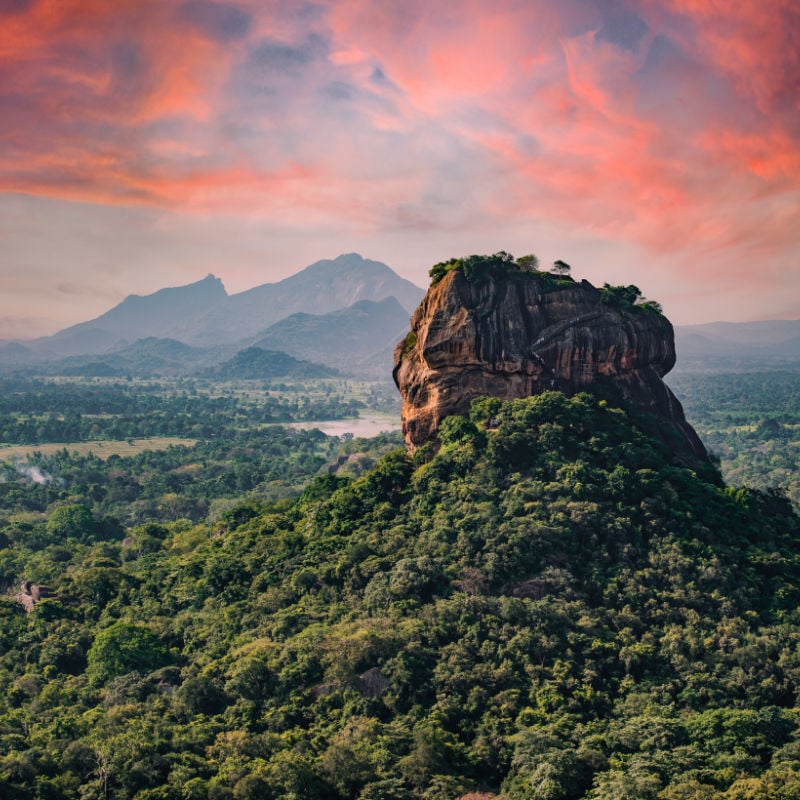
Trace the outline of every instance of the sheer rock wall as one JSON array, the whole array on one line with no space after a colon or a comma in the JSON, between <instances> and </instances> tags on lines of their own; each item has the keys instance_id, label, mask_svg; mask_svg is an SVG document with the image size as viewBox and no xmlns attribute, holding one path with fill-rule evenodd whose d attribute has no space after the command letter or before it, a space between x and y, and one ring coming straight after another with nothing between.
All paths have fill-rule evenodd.
<instances>
[{"instance_id":1,"label":"sheer rock wall","mask_svg":"<svg viewBox=\"0 0 800 800\"><path fill-rule=\"evenodd\" d=\"M512 272L504 276L471 283L459 270L450 272L429 291L411 318L411 333L395 348L393 376L402 396L402 423L406 443L412 450L435 438L440 420L451 414L468 414L472 398L487 395L511 400L555 389L571 395L586 389L599 380L610 380L633 405L668 422L679 450L706 459L706 450L684 416L682 406L661 379L676 363L672 324L662 315L640 309L623 310L601 302L601 292L587 282L571 282L554 290L547 280L528 273Z\"/></svg>"}]
</instances>

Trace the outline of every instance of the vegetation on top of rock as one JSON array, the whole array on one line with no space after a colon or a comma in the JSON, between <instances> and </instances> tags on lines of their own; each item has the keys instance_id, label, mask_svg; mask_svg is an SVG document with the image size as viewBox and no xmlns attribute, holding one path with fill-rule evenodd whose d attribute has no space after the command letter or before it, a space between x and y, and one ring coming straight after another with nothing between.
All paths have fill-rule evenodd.
<instances>
[{"instance_id":1,"label":"vegetation on top of rock","mask_svg":"<svg viewBox=\"0 0 800 800\"><path fill-rule=\"evenodd\" d=\"M435 286L447 273L460 270L468 281L475 283L515 274L534 276L542 282L544 291L555 290L575 283L570 276L571 266L559 258L554 261L550 271L540 271L538 257L532 254L526 255L516 259L507 251L500 251L492 255L471 255L466 257L454 258L435 264L430 270L431 286ZM644 298L640 289L634 285L623 285L615 286L605 282L601 291L602 303L624 310L642 310L663 315L662 306L657 302Z\"/></svg>"},{"instance_id":2,"label":"vegetation on top of rock","mask_svg":"<svg viewBox=\"0 0 800 800\"><path fill-rule=\"evenodd\" d=\"M552 265L551 272L561 275L568 275L571 270L571 265L561 259L557 259Z\"/></svg>"},{"instance_id":3,"label":"vegetation on top of rock","mask_svg":"<svg viewBox=\"0 0 800 800\"><path fill-rule=\"evenodd\" d=\"M663 310L660 303L644 298L640 289L634 285L612 285L604 282L601 292L602 302L610 306L623 310L642 310L663 315Z\"/></svg>"},{"instance_id":4,"label":"vegetation on top of rock","mask_svg":"<svg viewBox=\"0 0 800 800\"><path fill-rule=\"evenodd\" d=\"M573 280L560 267L550 272L539 270L539 258L532 254L526 255L516 259L507 251L500 251L492 255L471 255L438 263L430 269L431 286L435 286L448 272L461 271L469 282L478 283L487 280L515 274L520 275L534 276L541 280L545 289L553 289L572 284ZM554 264L566 264L559 261Z\"/></svg>"}]
</instances>

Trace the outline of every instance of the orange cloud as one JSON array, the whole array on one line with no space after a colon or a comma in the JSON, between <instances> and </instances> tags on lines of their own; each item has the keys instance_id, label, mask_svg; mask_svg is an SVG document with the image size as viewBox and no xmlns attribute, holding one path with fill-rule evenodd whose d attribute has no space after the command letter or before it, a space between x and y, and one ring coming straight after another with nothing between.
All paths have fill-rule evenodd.
<instances>
[{"instance_id":1,"label":"orange cloud","mask_svg":"<svg viewBox=\"0 0 800 800\"><path fill-rule=\"evenodd\" d=\"M0 190L112 204L136 204L219 212L276 214L291 224L319 216L377 230L408 226L474 227L476 222L554 220L663 252L687 241L699 250L723 247L761 248L768 234L776 248L796 245L800 169L799 12L793 0L721 4L713 0L682 0L600 3L500 0L491 6L480 0L435 5L421 0L324 0L320 3L183 0L37 0L28 11L2 19L0 75L11 91L0 99Z\"/></svg>"},{"instance_id":2,"label":"orange cloud","mask_svg":"<svg viewBox=\"0 0 800 800\"><path fill-rule=\"evenodd\" d=\"M646 9L654 23L682 41L684 45L709 58L716 67L733 76L740 91L755 96L761 112L782 111L787 105L794 111L800 110L800 6L793 0L745 0L735 3L721 3L716 0L647 0ZM688 28L668 19L670 13L692 23Z\"/></svg>"},{"instance_id":3,"label":"orange cloud","mask_svg":"<svg viewBox=\"0 0 800 800\"><path fill-rule=\"evenodd\" d=\"M0 143L7 155L0 179L3 189L67 197L90 196L113 203L126 196L130 201L149 202L158 196L140 188L130 176L152 160L146 126L170 119L200 125L213 116L230 57L221 46L190 26L176 24L173 4L147 1L106 3L102 0L39 0L25 13L3 20L6 31L0 51L0 68L9 89L2 98L4 125L0 132Z\"/></svg>"}]
</instances>

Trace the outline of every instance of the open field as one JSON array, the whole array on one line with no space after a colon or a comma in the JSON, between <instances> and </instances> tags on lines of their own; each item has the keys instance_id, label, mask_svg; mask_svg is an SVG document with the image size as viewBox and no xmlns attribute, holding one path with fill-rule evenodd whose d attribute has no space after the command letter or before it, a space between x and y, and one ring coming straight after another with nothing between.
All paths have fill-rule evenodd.
<instances>
[{"instance_id":1,"label":"open field","mask_svg":"<svg viewBox=\"0 0 800 800\"><path fill-rule=\"evenodd\" d=\"M91 453L104 460L113 455L125 456L134 456L144 451L164 450L171 446L192 446L197 443L197 439L191 439L172 437L153 437L118 441L112 440L100 440L81 442L52 443L16 445L6 445L0 444L0 461L4 461L28 457L36 452L46 456L51 455L66 448L69 452L84 455Z\"/></svg>"}]
</instances>

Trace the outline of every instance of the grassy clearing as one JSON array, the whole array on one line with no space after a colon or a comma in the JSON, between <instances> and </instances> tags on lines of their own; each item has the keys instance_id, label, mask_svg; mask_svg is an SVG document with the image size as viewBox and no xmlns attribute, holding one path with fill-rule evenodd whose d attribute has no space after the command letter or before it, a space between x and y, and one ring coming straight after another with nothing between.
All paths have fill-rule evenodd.
<instances>
[{"instance_id":1,"label":"grassy clearing","mask_svg":"<svg viewBox=\"0 0 800 800\"><path fill-rule=\"evenodd\" d=\"M171 446L194 446L198 440L172 437L155 437L126 440L100 440L84 442L52 443L47 443L35 445L0 445L0 461L26 458L37 452L46 455L51 455L65 448L71 453L86 455L91 453L104 460L113 455L126 456L134 456L144 451L164 450Z\"/></svg>"}]
</instances>

